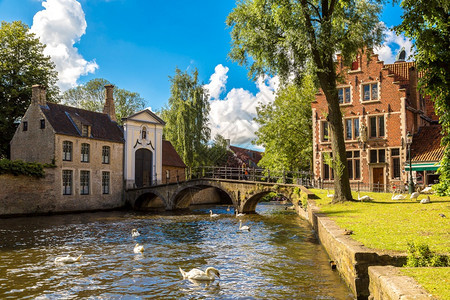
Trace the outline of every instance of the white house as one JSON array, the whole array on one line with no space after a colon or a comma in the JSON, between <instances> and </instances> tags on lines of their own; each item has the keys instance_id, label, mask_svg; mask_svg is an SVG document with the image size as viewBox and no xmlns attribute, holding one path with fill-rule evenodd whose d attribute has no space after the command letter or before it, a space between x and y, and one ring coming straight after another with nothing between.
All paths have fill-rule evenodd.
<instances>
[{"instance_id":1,"label":"white house","mask_svg":"<svg viewBox=\"0 0 450 300\"><path fill-rule=\"evenodd\" d=\"M155 114L149 110L145 109L130 116L123 119L124 138L125 142L124 155L124 179L126 188L141 187L157 183L162 183L162 141L163 129L165 122Z\"/></svg>"}]
</instances>

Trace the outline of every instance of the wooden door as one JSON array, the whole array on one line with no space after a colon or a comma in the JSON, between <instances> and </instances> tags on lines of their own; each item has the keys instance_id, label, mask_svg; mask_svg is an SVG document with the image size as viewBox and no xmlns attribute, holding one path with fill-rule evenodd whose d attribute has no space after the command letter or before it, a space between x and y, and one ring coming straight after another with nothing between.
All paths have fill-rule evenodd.
<instances>
[{"instance_id":1,"label":"wooden door","mask_svg":"<svg viewBox=\"0 0 450 300\"><path fill-rule=\"evenodd\" d=\"M377 168L373 168L373 177L372 175L373 181L373 185L374 189L381 190L383 190L384 180L384 168L382 167L375 167Z\"/></svg>"},{"instance_id":2,"label":"wooden door","mask_svg":"<svg viewBox=\"0 0 450 300\"><path fill-rule=\"evenodd\" d=\"M136 187L150 186L152 182L152 151L145 149L138 149L135 154L135 181Z\"/></svg>"}]
</instances>

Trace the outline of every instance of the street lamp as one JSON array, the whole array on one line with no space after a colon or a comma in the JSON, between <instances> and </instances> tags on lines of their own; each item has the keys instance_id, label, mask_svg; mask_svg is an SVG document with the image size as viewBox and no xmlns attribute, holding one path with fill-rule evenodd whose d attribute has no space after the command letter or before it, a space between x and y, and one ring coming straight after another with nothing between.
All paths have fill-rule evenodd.
<instances>
[{"instance_id":1,"label":"street lamp","mask_svg":"<svg viewBox=\"0 0 450 300\"><path fill-rule=\"evenodd\" d=\"M408 132L406 138L406 142L408 147L409 165L409 192L411 195L414 191L414 184L412 176L412 160L411 153L412 135L410 132Z\"/></svg>"}]
</instances>

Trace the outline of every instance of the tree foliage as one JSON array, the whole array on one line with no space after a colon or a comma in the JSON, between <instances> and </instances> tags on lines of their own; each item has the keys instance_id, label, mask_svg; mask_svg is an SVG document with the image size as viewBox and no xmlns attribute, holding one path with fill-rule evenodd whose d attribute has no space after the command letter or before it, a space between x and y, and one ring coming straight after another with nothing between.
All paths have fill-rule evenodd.
<instances>
[{"instance_id":1,"label":"tree foliage","mask_svg":"<svg viewBox=\"0 0 450 300\"><path fill-rule=\"evenodd\" d=\"M105 85L111 83L107 80L102 78L96 78L87 82L87 83L68 90L63 93L62 99L65 104L76 107L98 112L102 112L105 102ZM144 99L138 93L115 87L114 92L114 100L116 116L118 123L122 123L121 119L129 116L138 111L143 109L145 105Z\"/></svg>"},{"instance_id":2,"label":"tree foliage","mask_svg":"<svg viewBox=\"0 0 450 300\"><path fill-rule=\"evenodd\" d=\"M57 97L59 90L56 85L57 77L57 73L54 69L55 67L49 56L45 56L43 53L45 47L34 34L29 31L29 27L25 24L19 21L15 21L11 23L2 21L0 29L0 133L0 157L8 156L9 143L13 136L15 131L15 121L23 116L31 101L32 85L37 84L41 84L47 88L47 101L57 101Z\"/></svg>"},{"instance_id":3,"label":"tree foliage","mask_svg":"<svg viewBox=\"0 0 450 300\"><path fill-rule=\"evenodd\" d=\"M312 76L307 76L300 87L292 84L280 89L273 104L262 105L257 108L257 116L255 120L260 126L256 133L257 137L256 144L263 146L265 151L259 165L267 169L274 170L289 170L293 171L306 170L310 169L312 157L312 125L311 118L312 114L311 103L314 100L316 89Z\"/></svg>"},{"instance_id":4,"label":"tree foliage","mask_svg":"<svg viewBox=\"0 0 450 300\"><path fill-rule=\"evenodd\" d=\"M336 86L337 77L334 57L335 53L340 52L348 65L355 57L358 51L365 48L372 48L381 43L383 27L379 24L379 15L383 6L376 0L241 0L227 18L227 24L231 27L232 47L230 54L231 58L241 64L249 67L249 73L253 78L264 73L279 75L283 83L293 78L298 84L308 72L316 75L328 103L328 115L332 138L332 149L335 154L335 159L340 158L339 164L344 166L342 176L335 176L335 196L334 201L339 201L352 199L348 176L342 119Z\"/></svg>"},{"instance_id":5,"label":"tree foliage","mask_svg":"<svg viewBox=\"0 0 450 300\"><path fill-rule=\"evenodd\" d=\"M419 79L419 86L422 90L423 94L429 95L434 102L435 110L438 116L443 129L443 134L442 143L445 147L444 157L439 168L440 176L440 183L436 190L441 194L450 195L450 81L450 2L443 0L404 0L400 3L404 11L402 24L396 27L397 32L404 32L407 37L411 38L416 49L414 56L418 70L423 72L424 76Z\"/></svg>"},{"instance_id":6,"label":"tree foliage","mask_svg":"<svg viewBox=\"0 0 450 300\"><path fill-rule=\"evenodd\" d=\"M167 106L162 110L161 115L166 122L164 133L165 139L170 141L187 166L192 167L202 165L204 160L204 156L210 136L210 130L208 126L208 118L210 107L207 94L204 88L198 81L198 71L194 70L191 75L176 68L174 77L170 77L171 87L171 94Z\"/></svg>"}]
</instances>

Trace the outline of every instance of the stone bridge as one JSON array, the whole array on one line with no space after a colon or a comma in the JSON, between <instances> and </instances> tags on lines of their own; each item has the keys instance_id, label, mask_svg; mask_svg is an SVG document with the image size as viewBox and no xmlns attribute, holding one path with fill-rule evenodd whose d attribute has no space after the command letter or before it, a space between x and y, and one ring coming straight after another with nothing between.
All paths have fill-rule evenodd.
<instances>
[{"instance_id":1,"label":"stone bridge","mask_svg":"<svg viewBox=\"0 0 450 300\"><path fill-rule=\"evenodd\" d=\"M313 195L304 187L299 185L261 182L246 181L227 179L194 179L178 183L166 184L126 190L125 194L126 200L128 205L137 210L144 210L158 208L163 208L169 210L183 209L189 207L195 195L200 191L208 188L212 188L216 190L220 197L220 203L231 205L239 212L248 213L254 213L257 204L261 198L271 192L275 192L284 196L293 203L297 203L303 197L309 198Z\"/></svg>"}]
</instances>

